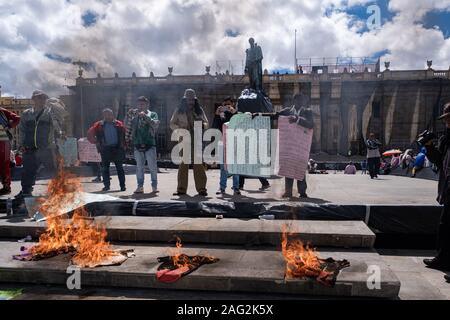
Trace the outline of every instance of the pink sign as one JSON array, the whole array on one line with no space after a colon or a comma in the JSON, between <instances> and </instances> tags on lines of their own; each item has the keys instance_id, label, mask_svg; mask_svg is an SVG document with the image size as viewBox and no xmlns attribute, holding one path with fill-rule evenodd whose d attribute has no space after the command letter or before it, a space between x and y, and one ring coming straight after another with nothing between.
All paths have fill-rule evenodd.
<instances>
[{"instance_id":1,"label":"pink sign","mask_svg":"<svg viewBox=\"0 0 450 320\"><path fill-rule=\"evenodd\" d=\"M313 129L308 129L298 125L297 123L289 123L289 117L280 116L278 120L279 136L279 170L278 175L298 180L302 180L304 179L310 154L310 150L312 142L313 133Z\"/></svg>"},{"instance_id":2,"label":"pink sign","mask_svg":"<svg viewBox=\"0 0 450 320\"><path fill-rule=\"evenodd\" d=\"M97 150L96 145L92 144L85 138L82 138L78 140L78 153L79 161L84 162L101 162L101 158L100 155Z\"/></svg>"}]
</instances>

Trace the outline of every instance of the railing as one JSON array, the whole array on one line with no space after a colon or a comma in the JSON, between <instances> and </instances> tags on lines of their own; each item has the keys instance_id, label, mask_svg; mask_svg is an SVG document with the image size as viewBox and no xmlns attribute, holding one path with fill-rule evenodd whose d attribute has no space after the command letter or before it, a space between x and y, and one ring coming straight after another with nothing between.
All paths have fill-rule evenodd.
<instances>
[{"instance_id":1,"label":"railing","mask_svg":"<svg viewBox=\"0 0 450 320\"><path fill-rule=\"evenodd\" d=\"M335 73L289 74L266 74L262 77L264 82L300 82L323 81L371 81L394 80L421 80L437 78L450 79L450 71L420 70L390 71L388 70L381 72L357 72ZM203 75L170 75L163 77L139 77L117 78L77 78L77 85L114 85L135 84L188 83L248 83L248 77L241 75L216 75L207 74Z\"/></svg>"}]
</instances>

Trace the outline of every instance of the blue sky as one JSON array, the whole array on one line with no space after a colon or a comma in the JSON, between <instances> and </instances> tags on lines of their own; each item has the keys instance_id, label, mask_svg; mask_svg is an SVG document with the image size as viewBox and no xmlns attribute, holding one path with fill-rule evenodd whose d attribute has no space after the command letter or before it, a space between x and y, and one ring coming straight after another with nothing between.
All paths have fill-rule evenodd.
<instances>
[{"instance_id":1,"label":"blue sky","mask_svg":"<svg viewBox=\"0 0 450 320\"><path fill-rule=\"evenodd\" d=\"M424 18L421 22L422 22L425 28L433 28L437 26L443 33L446 39L450 37L450 12L448 11L438 10L434 10L427 13Z\"/></svg>"},{"instance_id":2,"label":"blue sky","mask_svg":"<svg viewBox=\"0 0 450 320\"><path fill-rule=\"evenodd\" d=\"M0 84L5 95L13 92L27 97L37 87L58 95L68 83L65 79L74 80L78 75L78 68L72 61L86 61L84 76L95 77L99 72L104 77L112 77L116 72L121 76L147 76L152 72L156 75L167 76L167 67L172 66L176 75L204 74L206 66L210 66L213 74L217 71L216 65L224 66L220 72L225 72L229 65L228 61L233 61L232 69L235 74L241 73L249 36L253 37L262 48L264 56L263 69L293 72L294 68L294 29L298 30L298 58L310 58L357 57L380 58L382 69L386 60L391 62L391 70L424 70L427 60L433 60L433 67L438 70L448 70L450 63L450 0L282 0L129 0L71 0L61 1L55 0L21 1L0 0ZM378 4L381 14L381 27L375 31L367 28L368 6Z\"/></svg>"}]
</instances>

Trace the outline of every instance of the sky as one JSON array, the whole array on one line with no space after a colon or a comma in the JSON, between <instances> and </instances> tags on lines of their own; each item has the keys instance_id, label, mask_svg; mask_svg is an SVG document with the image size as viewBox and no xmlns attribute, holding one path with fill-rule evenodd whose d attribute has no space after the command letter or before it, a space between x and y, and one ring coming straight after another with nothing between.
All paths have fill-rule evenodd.
<instances>
[{"instance_id":1,"label":"sky","mask_svg":"<svg viewBox=\"0 0 450 320\"><path fill-rule=\"evenodd\" d=\"M95 77L99 72L104 77L112 77L116 71L120 76L128 77L134 72L139 76L149 76L151 71L157 76L167 76L169 65L174 68L173 75L205 74L205 66L211 66L212 73L225 71L232 62L233 72L240 75L249 37L254 37L263 50L263 68L272 71L291 71L294 65L294 30L297 30L297 58L348 57L369 57L391 62L391 70L425 69L427 60L433 60L434 69L448 70L450 66L450 0L264 0L91 0L0 0L0 83L3 96L29 97L34 89L44 89L52 95L67 94L67 86L74 83L78 68L72 62L83 61L84 77ZM375 12L380 12L379 19L372 19ZM217 60L221 69L217 70Z\"/></svg>"}]
</instances>

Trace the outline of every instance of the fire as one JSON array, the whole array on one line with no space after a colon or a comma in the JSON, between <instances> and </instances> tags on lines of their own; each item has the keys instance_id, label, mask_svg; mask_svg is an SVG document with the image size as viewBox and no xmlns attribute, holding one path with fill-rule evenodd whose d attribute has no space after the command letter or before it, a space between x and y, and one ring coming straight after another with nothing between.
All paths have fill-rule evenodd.
<instances>
[{"instance_id":1,"label":"fire","mask_svg":"<svg viewBox=\"0 0 450 320\"><path fill-rule=\"evenodd\" d=\"M193 256L189 256L182 253L182 246L181 239L177 236L175 236L176 242L176 248L172 250L171 254L174 266L178 268L191 268L196 265L202 264L206 261L214 262L218 260L212 256L198 256L200 255Z\"/></svg>"},{"instance_id":2,"label":"fire","mask_svg":"<svg viewBox=\"0 0 450 320\"><path fill-rule=\"evenodd\" d=\"M189 267L189 266L191 262L188 256L184 254L182 254L182 246L181 239L177 236L175 236L176 242L176 248L174 249L172 254L173 258L173 264L178 268Z\"/></svg>"},{"instance_id":3,"label":"fire","mask_svg":"<svg viewBox=\"0 0 450 320\"><path fill-rule=\"evenodd\" d=\"M284 224L282 235L282 253L286 263L286 269L285 274L286 278L317 277L322 271L320 258L315 251L315 249L310 247L308 243L306 247L300 239L290 240L289 238L290 234L288 231L288 226Z\"/></svg>"},{"instance_id":4,"label":"fire","mask_svg":"<svg viewBox=\"0 0 450 320\"><path fill-rule=\"evenodd\" d=\"M46 217L47 223L47 228L45 232L40 235L39 242L28 251L34 256L43 258L70 252L75 252L72 262L81 267L92 267L98 265L99 262L117 255L106 240L107 233L104 225L96 224L92 224L88 217L89 215L83 207L76 209L71 220L67 220L67 215L61 214L67 206L79 200L82 187L80 179L71 174L64 171L63 167L60 163L58 174L48 185L48 193L47 198L39 199L40 205L39 210Z\"/></svg>"}]
</instances>

